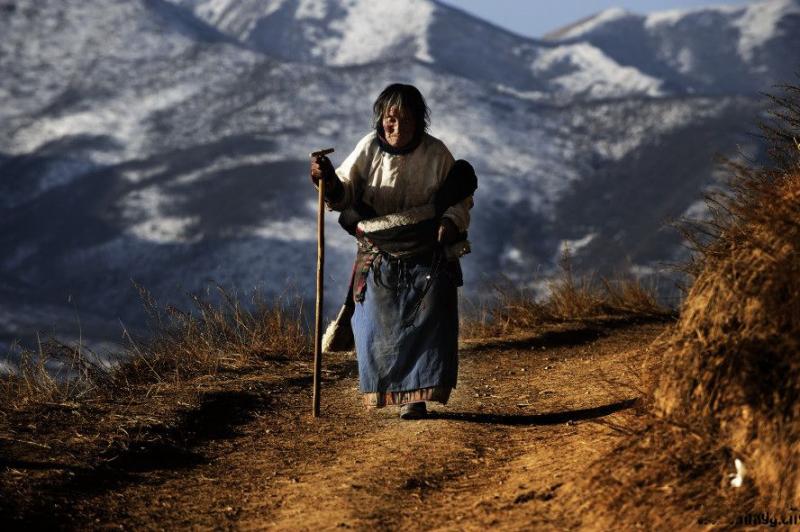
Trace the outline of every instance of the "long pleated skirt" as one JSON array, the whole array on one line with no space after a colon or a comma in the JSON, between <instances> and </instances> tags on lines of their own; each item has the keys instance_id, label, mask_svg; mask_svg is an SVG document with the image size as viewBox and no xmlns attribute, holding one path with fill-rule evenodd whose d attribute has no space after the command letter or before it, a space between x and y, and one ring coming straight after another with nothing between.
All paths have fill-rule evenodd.
<instances>
[{"instance_id":1,"label":"long pleated skirt","mask_svg":"<svg viewBox=\"0 0 800 532\"><path fill-rule=\"evenodd\" d=\"M364 301L356 304L351 322L354 335L359 370L360 390L368 407L380 407L419 401L436 401L446 403L452 389L456 386L458 365L458 306L456 281L450 273L432 264L430 259L411 259L401 260L382 257L368 273Z\"/></svg>"}]
</instances>

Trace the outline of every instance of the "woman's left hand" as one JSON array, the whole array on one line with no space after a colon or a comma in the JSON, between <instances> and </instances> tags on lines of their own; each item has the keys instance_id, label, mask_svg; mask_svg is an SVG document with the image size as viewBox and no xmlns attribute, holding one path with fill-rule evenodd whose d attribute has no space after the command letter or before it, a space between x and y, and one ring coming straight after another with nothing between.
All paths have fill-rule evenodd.
<instances>
[{"instance_id":1,"label":"woman's left hand","mask_svg":"<svg viewBox=\"0 0 800 532\"><path fill-rule=\"evenodd\" d=\"M438 230L437 241L442 244L449 244L453 242L458 238L459 232L455 224L448 218L442 218Z\"/></svg>"}]
</instances>

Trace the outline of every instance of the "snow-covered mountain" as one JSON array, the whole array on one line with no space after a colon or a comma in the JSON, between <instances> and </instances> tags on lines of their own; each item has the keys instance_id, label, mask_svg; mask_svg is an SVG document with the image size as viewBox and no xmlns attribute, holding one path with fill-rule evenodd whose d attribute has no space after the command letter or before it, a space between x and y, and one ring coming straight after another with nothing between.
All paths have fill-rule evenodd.
<instances>
[{"instance_id":1,"label":"snow-covered mountain","mask_svg":"<svg viewBox=\"0 0 800 532\"><path fill-rule=\"evenodd\" d=\"M354 66L401 59L413 59L441 71L506 87L513 90L551 93L555 88L571 94L584 92L589 77L596 85L595 92L600 95L642 94L657 95L660 81L618 64L597 48L583 44L572 44L554 47L515 35L448 6L428 0L412 0L401 2L366 0L335 2L312 0L287 1L179 0L180 5L192 10L198 17L250 47L282 60L333 66ZM570 77L569 72L581 73Z\"/></svg>"},{"instance_id":2,"label":"snow-covered mountain","mask_svg":"<svg viewBox=\"0 0 800 532\"><path fill-rule=\"evenodd\" d=\"M246 291L256 285L278 295L289 283L310 296L315 262L315 195L307 179L308 151L335 145L334 161L341 161L369 127L371 101L386 84L397 81L416 83L432 107L432 133L445 141L456 157L471 160L480 177L471 230L474 252L463 260L469 293L483 281L501 273L523 284L550 270L564 242L576 250L579 267L608 271L624 267L643 274L680 251L678 236L661 228L665 220L695 209L704 189L714 182L713 154L756 145L747 135L762 102L756 93L791 79L798 36L800 0L769 0L741 8L717 8L644 17L612 10L573 26L546 40L528 40L432 0L172 0L0 0L0 245L0 337L26 336L36 328L56 327L57 334L76 333L76 310L86 333L109 338L119 331L119 321L135 325L142 315L131 277L162 299L175 299L185 290L198 290L207 278ZM332 308L342 296L354 245L328 216L328 300Z\"/></svg>"},{"instance_id":3,"label":"snow-covered mountain","mask_svg":"<svg viewBox=\"0 0 800 532\"><path fill-rule=\"evenodd\" d=\"M666 11L645 16L619 9L611 9L550 34L548 39L562 43L587 43L601 49L616 63L634 68L643 74L663 81L665 89L675 92L729 94L738 92L747 94L764 89L764 80L791 80L797 69L797 61L792 61L793 51L800 50L800 4L791 0L763 1L744 6L728 6L704 8L687 11Z\"/></svg>"}]
</instances>

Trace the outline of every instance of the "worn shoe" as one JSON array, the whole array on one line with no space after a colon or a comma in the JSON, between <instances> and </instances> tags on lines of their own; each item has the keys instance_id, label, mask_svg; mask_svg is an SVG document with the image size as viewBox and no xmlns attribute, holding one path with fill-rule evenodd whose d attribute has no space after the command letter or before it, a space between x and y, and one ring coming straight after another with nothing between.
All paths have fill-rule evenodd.
<instances>
[{"instance_id":1,"label":"worn shoe","mask_svg":"<svg viewBox=\"0 0 800 532\"><path fill-rule=\"evenodd\" d=\"M408 403L401 406L400 413L400 418L406 420L412 420L425 418L427 414L426 403L424 401L420 402Z\"/></svg>"}]
</instances>

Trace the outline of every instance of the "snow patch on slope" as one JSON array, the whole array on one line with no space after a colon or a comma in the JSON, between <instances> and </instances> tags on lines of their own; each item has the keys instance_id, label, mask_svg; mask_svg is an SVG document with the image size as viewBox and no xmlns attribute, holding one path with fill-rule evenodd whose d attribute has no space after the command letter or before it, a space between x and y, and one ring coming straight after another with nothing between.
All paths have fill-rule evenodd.
<instances>
[{"instance_id":1,"label":"snow patch on slope","mask_svg":"<svg viewBox=\"0 0 800 532\"><path fill-rule=\"evenodd\" d=\"M585 94L595 98L611 97L637 93L653 97L660 96L662 81L642 73L635 68L620 65L596 47L585 42L560 46L544 50L533 63L532 67L535 74L546 77L559 88L561 92L573 94Z\"/></svg>"},{"instance_id":2,"label":"snow patch on slope","mask_svg":"<svg viewBox=\"0 0 800 532\"><path fill-rule=\"evenodd\" d=\"M132 222L123 232L146 242L161 244L189 243L201 240L203 235L196 235L191 239L187 238L187 231L199 221L199 217L193 216L182 217L165 214L165 208L169 203L167 198L157 186L153 185L133 192L122 200L123 216Z\"/></svg>"},{"instance_id":3,"label":"snow patch on slope","mask_svg":"<svg viewBox=\"0 0 800 532\"><path fill-rule=\"evenodd\" d=\"M324 0L301 0L298 6L295 14L297 19L301 20L306 19L321 20L325 18L328 13L328 3Z\"/></svg>"},{"instance_id":4,"label":"snow patch on slope","mask_svg":"<svg viewBox=\"0 0 800 532\"><path fill-rule=\"evenodd\" d=\"M591 243L598 234L594 232L591 232L580 238L574 239L565 239L560 242L557 248L558 252L553 260L554 264L558 262L563 253L569 253L570 255L574 255Z\"/></svg>"},{"instance_id":5,"label":"snow patch on slope","mask_svg":"<svg viewBox=\"0 0 800 532\"><path fill-rule=\"evenodd\" d=\"M778 23L788 15L800 13L800 5L794 0L764 0L744 7L736 6L719 6L682 10L672 10L650 14L645 19L644 25L647 30L662 29L666 26L675 26L691 18L713 13L729 17L731 26L739 31L739 38L737 46L740 56L746 61L751 61L754 55L754 51L776 36Z\"/></svg>"},{"instance_id":6,"label":"snow patch on slope","mask_svg":"<svg viewBox=\"0 0 800 532\"><path fill-rule=\"evenodd\" d=\"M764 2L750 6L746 9L741 17L736 21L736 25L740 31L740 37L738 45L739 52L747 61L753 58L754 50L764 45L768 40L776 35L778 22L787 15L800 13L800 4L791 0L774 0L770 2Z\"/></svg>"},{"instance_id":7,"label":"snow patch on slope","mask_svg":"<svg viewBox=\"0 0 800 532\"><path fill-rule=\"evenodd\" d=\"M737 6L724 6L705 7L689 9L680 9L661 11L647 15L644 20L644 26L648 29L653 29L662 26L673 26L691 17L707 13L719 13L732 15L744 9Z\"/></svg>"},{"instance_id":8,"label":"snow patch on slope","mask_svg":"<svg viewBox=\"0 0 800 532\"><path fill-rule=\"evenodd\" d=\"M708 208L708 203L704 199L700 199L689 205L680 218L692 220L706 220L709 218L710 212Z\"/></svg>"},{"instance_id":9,"label":"snow patch on slope","mask_svg":"<svg viewBox=\"0 0 800 532\"><path fill-rule=\"evenodd\" d=\"M196 15L213 26L244 43L267 44L268 52L279 56L298 54L303 57L303 50L281 49L262 24L275 16L290 17L281 21L281 28L294 34L292 46L307 47L305 52L327 64L339 66L365 64L382 59L412 56L421 61L431 63L433 59L428 46L428 33L437 5L427 0L406 0L399 2L368 0L346 0L338 2L326 0L219 0L171 0L192 10Z\"/></svg>"},{"instance_id":10,"label":"snow patch on slope","mask_svg":"<svg viewBox=\"0 0 800 532\"><path fill-rule=\"evenodd\" d=\"M259 227L253 230L251 234L258 237L285 242L315 242L317 237L316 227L306 218L294 217L287 220L282 220L270 221Z\"/></svg>"},{"instance_id":11,"label":"snow patch on slope","mask_svg":"<svg viewBox=\"0 0 800 532\"><path fill-rule=\"evenodd\" d=\"M250 33L255 27L258 21L258 16L244 17L239 16L239 9L248 9L247 3L241 0L205 0L201 1L193 0L188 2L184 1L180 3L189 7L195 7L197 15L204 20L216 26L227 33L239 37ZM255 0L259 15L266 17L272 14L282 7L286 0Z\"/></svg>"},{"instance_id":12,"label":"snow patch on slope","mask_svg":"<svg viewBox=\"0 0 800 532\"><path fill-rule=\"evenodd\" d=\"M187 231L195 224L199 221L199 217L154 216L144 221L135 224L127 228L126 232L144 241L160 244L191 243L186 237ZM192 240L199 241L200 237Z\"/></svg>"},{"instance_id":13,"label":"snow patch on slope","mask_svg":"<svg viewBox=\"0 0 800 532\"><path fill-rule=\"evenodd\" d=\"M336 65L361 64L377 60L384 56L386 51L412 43L415 50L415 59L429 63L434 61L428 47L427 34L433 18L434 6L431 2L419 0L387 3L371 1L351 4L347 16L331 22L331 29L341 32L341 38L333 39L321 45L332 50L330 63ZM376 37L380 37L380 42L376 42Z\"/></svg>"},{"instance_id":14,"label":"snow patch on slope","mask_svg":"<svg viewBox=\"0 0 800 532\"><path fill-rule=\"evenodd\" d=\"M22 154L34 152L46 143L66 137L80 135L105 135L116 140L123 150L122 156L127 159L135 158L140 155L143 145L149 137L146 125L151 115L159 111L173 108L181 102L188 99L202 87L188 83L158 90L138 92L132 91L122 92L118 98L97 104L97 107L68 113L58 116L45 117L32 123L18 131L10 147L12 152ZM102 151L96 154L96 163L113 163L119 160L120 154L103 156Z\"/></svg>"}]
</instances>

